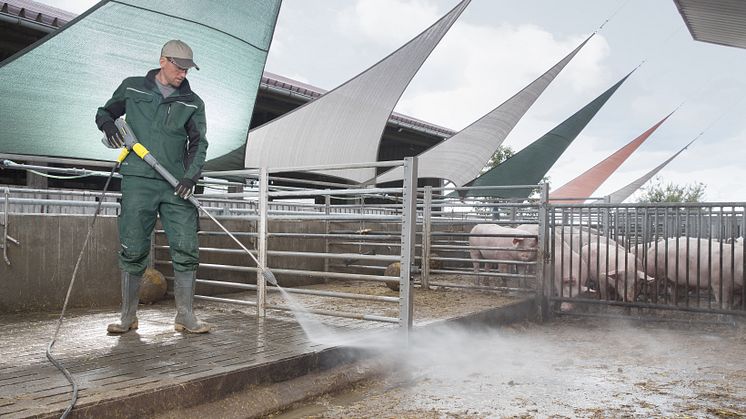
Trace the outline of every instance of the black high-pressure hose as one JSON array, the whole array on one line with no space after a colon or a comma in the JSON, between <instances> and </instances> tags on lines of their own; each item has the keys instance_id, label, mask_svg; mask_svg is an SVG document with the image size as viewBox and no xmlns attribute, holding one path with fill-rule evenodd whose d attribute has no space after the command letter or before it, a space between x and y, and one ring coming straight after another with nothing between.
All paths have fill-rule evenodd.
<instances>
[{"instance_id":1,"label":"black high-pressure hose","mask_svg":"<svg viewBox=\"0 0 746 419\"><path fill-rule=\"evenodd\" d=\"M46 356L49 360L65 377L71 385L72 389L72 393L71 402L61 416L62 419L66 418L75 405L78 395L78 386L70 372L57 360L53 356L51 352L56 340L63 321L66 310L81 261L93 230L104 199L112 178L124 158L128 154L128 150L124 149L117 160L117 163L113 166L102 191L82 247L73 271L72 276L58 322L53 336L46 349Z\"/></svg>"}]
</instances>

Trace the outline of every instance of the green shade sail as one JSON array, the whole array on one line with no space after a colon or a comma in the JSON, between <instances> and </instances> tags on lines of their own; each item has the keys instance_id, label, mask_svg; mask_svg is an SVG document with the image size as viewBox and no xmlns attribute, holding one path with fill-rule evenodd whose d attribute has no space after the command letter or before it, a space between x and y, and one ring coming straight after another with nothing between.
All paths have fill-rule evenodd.
<instances>
[{"instance_id":1,"label":"green shade sail","mask_svg":"<svg viewBox=\"0 0 746 419\"><path fill-rule=\"evenodd\" d=\"M505 161L486 172L466 185L479 187L489 186L533 185L538 184L562 154L612 95L631 74L630 73L602 94L552 130ZM527 198L532 192L532 188L520 188L503 190L469 190L463 195L508 198Z\"/></svg>"},{"instance_id":2,"label":"green shade sail","mask_svg":"<svg viewBox=\"0 0 746 419\"><path fill-rule=\"evenodd\" d=\"M0 64L0 153L105 160L115 160L118 151L105 148L94 122L95 109L103 105L124 78L132 76L144 76L151 68L157 68L161 46L170 39L181 39L191 46L200 71L190 70L188 78L192 88L205 101L207 117L208 158L219 156L244 145L260 81L280 6L280 0L229 0L218 2L167 0L163 1L124 0L101 2L54 34Z\"/></svg>"}]
</instances>

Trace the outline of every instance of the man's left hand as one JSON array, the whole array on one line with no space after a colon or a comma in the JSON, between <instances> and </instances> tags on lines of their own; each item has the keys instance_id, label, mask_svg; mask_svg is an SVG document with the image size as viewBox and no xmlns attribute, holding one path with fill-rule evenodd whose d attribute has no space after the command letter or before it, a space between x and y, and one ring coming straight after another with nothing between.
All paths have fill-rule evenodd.
<instances>
[{"instance_id":1,"label":"man's left hand","mask_svg":"<svg viewBox=\"0 0 746 419\"><path fill-rule=\"evenodd\" d=\"M174 195L177 195L183 199L188 199L194 193L195 183L192 179L186 178L182 178L178 183L175 189Z\"/></svg>"}]
</instances>

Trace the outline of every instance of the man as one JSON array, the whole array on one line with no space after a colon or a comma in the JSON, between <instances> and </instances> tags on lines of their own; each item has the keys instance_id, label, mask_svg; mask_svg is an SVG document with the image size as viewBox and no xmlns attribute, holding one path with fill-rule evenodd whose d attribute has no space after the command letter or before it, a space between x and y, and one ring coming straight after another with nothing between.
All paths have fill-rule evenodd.
<instances>
[{"instance_id":1,"label":"man","mask_svg":"<svg viewBox=\"0 0 746 419\"><path fill-rule=\"evenodd\" d=\"M176 307L175 330L196 333L206 333L211 329L194 315L192 305L198 261L197 210L187 199L191 196L205 160L207 150L205 107L203 101L191 89L186 77L189 68L200 69L194 62L191 47L179 40L170 40L163 46L159 62L159 68L149 71L145 77L131 77L124 80L104 106L98 109L96 120L97 127L104 132L107 145L113 149L125 145L113 121L126 113L126 121L138 139L152 154L179 182L175 190L159 175L133 152L123 161L120 171L123 176L121 207L118 224L121 247L119 257L122 285L122 308L120 322L107 325L107 331L111 333L125 333L139 326L136 314L140 281L148 264L151 234L159 214L169 242L174 274L174 291Z\"/></svg>"}]
</instances>

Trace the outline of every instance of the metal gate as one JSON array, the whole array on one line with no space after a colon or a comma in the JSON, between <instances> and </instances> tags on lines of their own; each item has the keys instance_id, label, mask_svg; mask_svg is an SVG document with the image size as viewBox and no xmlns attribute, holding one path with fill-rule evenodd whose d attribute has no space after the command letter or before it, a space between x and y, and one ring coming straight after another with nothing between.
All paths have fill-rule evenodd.
<instances>
[{"instance_id":1,"label":"metal gate","mask_svg":"<svg viewBox=\"0 0 746 419\"><path fill-rule=\"evenodd\" d=\"M545 261L546 282L545 295L554 313L565 312L577 305L609 305L636 308L746 315L746 291L744 287L744 252L746 244L741 236L744 228L744 203L694 203L690 204L590 204L584 205L550 204L547 219L547 257Z\"/></svg>"}]
</instances>

